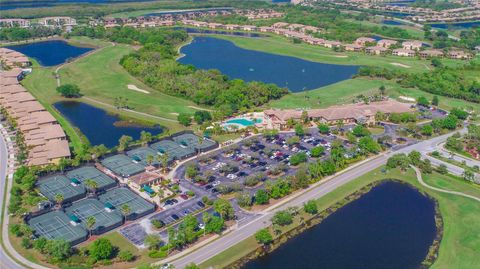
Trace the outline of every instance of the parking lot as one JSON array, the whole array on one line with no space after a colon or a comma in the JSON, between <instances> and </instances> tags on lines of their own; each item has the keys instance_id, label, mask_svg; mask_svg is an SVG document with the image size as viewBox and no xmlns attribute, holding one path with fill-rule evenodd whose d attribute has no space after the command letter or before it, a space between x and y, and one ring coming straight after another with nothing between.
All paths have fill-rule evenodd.
<instances>
[{"instance_id":1,"label":"parking lot","mask_svg":"<svg viewBox=\"0 0 480 269\"><path fill-rule=\"evenodd\" d=\"M294 175L299 168L290 163L291 156L300 153L305 153L308 157L308 161L319 160L328 158L330 153L331 142L337 138L333 135L321 135L316 128L314 129L309 129L306 135L298 139L294 133L281 133L272 138L261 136L252 137L236 144L194 160L184 165L186 167L192 164L198 166L198 175L205 180L194 179L196 187L213 196L217 195L219 190L223 185L227 186L238 185L245 186L244 190L254 193L253 192L262 187L262 183L255 186L246 186L245 182L248 177L257 177L263 181L269 180L273 181L282 176ZM321 146L325 149L323 155L316 158L310 157L310 149ZM184 180L186 177L185 173L186 169L178 169L176 177Z\"/></svg>"}]
</instances>

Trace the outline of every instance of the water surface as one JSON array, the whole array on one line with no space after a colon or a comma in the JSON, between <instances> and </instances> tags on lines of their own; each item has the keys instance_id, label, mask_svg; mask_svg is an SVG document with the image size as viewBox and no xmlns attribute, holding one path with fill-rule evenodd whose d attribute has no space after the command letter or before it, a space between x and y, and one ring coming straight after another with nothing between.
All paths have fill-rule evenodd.
<instances>
[{"instance_id":1,"label":"water surface","mask_svg":"<svg viewBox=\"0 0 480 269\"><path fill-rule=\"evenodd\" d=\"M104 110L84 103L73 101L62 101L54 104L54 107L85 135L92 145L98 145L103 144L109 148L118 145L118 141L122 135L127 135L133 137L134 140L139 140L142 129L155 135L162 133L162 128L158 127L147 127L139 125L115 126L115 123L120 120L118 116L109 114Z\"/></svg>"},{"instance_id":2,"label":"water surface","mask_svg":"<svg viewBox=\"0 0 480 269\"><path fill-rule=\"evenodd\" d=\"M471 22L467 22L447 23L437 23L431 24L429 25L433 28L444 29L465 29L477 27L480 27L480 21L469 21Z\"/></svg>"},{"instance_id":3,"label":"water surface","mask_svg":"<svg viewBox=\"0 0 480 269\"><path fill-rule=\"evenodd\" d=\"M292 268L311 269L323 268L334 269L360 269L364 268L373 269L418 269L426 256L429 248L433 241L436 233L436 229L434 217L434 202L411 187L397 182L385 182L376 187L359 199L343 207L319 224L292 239L270 254L252 261L245 265L242 269L288 269Z\"/></svg>"},{"instance_id":4,"label":"water surface","mask_svg":"<svg viewBox=\"0 0 480 269\"><path fill-rule=\"evenodd\" d=\"M75 46L68 43L62 40L51 40L49 41L44 41L32 43L24 44L20 45L8 46L8 48L18 51L24 54L29 57L33 58L38 61L40 65L48 67L58 65L66 62L67 60L75 58L83 54L93 50L93 48L81 47Z\"/></svg>"},{"instance_id":5,"label":"water surface","mask_svg":"<svg viewBox=\"0 0 480 269\"><path fill-rule=\"evenodd\" d=\"M115 3L138 2L143 2L154 1L152 0L41 0L35 1L29 0L31 1L7 1L3 2L0 6L0 10L10 10L20 8L40 8L66 4L100 4L111 3L111 4Z\"/></svg>"},{"instance_id":6,"label":"water surface","mask_svg":"<svg viewBox=\"0 0 480 269\"><path fill-rule=\"evenodd\" d=\"M184 64L191 64L201 69L217 69L231 78L234 79L238 78L247 81L261 81L267 83L273 83L280 87L285 87L294 92L315 89L351 78L351 76L357 73L359 66L326 64L322 63L308 61L298 58L273 54L240 48L232 42L212 37L195 37L191 44L184 46L180 52L186 55L178 60Z\"/></svg>"}]
</instances>

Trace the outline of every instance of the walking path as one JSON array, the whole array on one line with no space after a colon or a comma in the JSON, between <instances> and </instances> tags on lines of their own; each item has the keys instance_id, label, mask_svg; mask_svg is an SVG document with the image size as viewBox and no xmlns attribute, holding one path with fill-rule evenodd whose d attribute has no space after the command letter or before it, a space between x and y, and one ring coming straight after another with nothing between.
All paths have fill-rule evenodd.
<instances>
[{"instance_id":1,"label":"walking path","mask_svg":"<svg viewBox=\"0 0 480 269\"><path fill-rule=\"evenodd\" d=\"M464 197L476 200L476 201L480 202L480 197L478 197L471 195L466 194L461 192L453 191L446 190L435 187L429 185L424 182L422 177L421 172L418 167L412 166L411 166L415 171L417 178L417 179L421 185L429 189L444 193L446 193L450 194Z\"/></svg>"}]
</instances>

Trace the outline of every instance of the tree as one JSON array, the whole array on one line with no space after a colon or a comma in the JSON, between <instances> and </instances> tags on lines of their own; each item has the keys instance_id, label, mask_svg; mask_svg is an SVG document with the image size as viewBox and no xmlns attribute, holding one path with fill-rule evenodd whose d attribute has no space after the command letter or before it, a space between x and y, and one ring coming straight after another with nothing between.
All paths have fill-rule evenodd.
<instances>
[{"instance_id":1,"label":"tree","mask_svg":"<svg viewBox=\"0 0 480 269\"><path fill-rule=\"evenodd\" d=\"M361 137L370 135L370 131L365 127L361 125L357 125L352 129L352 133L357 137Z\"/></svg>"},{"instance_id":2,"label":"tree","mask_svg":"<svg viewBox=\"0 0 480 269\"><path fill-rule=\"evenodd\" d=\"M218 199L214 202L213 206L216 212L218 212L222 218L226 220L230 220L234 218L235 214L234 210L232 206L228 200L222 199Z\"/></svg>"},{"instance_id":3,"label":"tree","mask_svg":"<svg viewBox=\"0 0 480 269\"><path fill-rule=\"evenodd\" d=\"M470 170L464 170L464 171L462 175L464 180L468 181L473 182L475 178L475 173Z\"/></svg>"},{"instance_id":4,"label":"tree","mask_svg":"<svg viewBox=\"0 0 480 269\"><path fill-rule=\"evenodd\" d=\"M265 245L268 245L273 242L273 237L270 232L267 228L263 228L265 229L258 230L255 234L255 237L258 243Z\"/></svg>"},{"instance_id":5,"label":"tree","mask_svg":"<svg viewBox=\"0 0 480 269\"><path fill-rule=\"evenodd\" d=\"M194 114L194 119L199 125L204 123L204 122L212 120L212 116L210 112L202 110L200 111L196 111Z\"/></svg>"},{"instance_id":6,"label":"tree","mask_svg":"<svg viewBox=\"0 0 480 269\"><path fill-rule=\"evenodd\" d=\"M429 103L428 99L424 96L422 96L417 99L417 104L425 107L429 107Z\"/></svg>"},{"instance_id":7,"label":"tree","mask_svg":"<svg viewBox=\"0 0 480 269\"><path fill-rule=\"evenodd\" d=\"M376 154L380 152L381 151L381 147L380 146L373 138L369 136L365 136L365 137L360 138L358 145L359 149L365 154L371 153Z\"/></svg>"},{"instance_id":8,"label":"tree","mask_svg":"<svg viewBox=\"0 0 480 269\"><path fill-rule=\"evenodd\" d=\"M108 152L108 148L104 146L106 145L101 144L101 145L94 146L89 149L89 153L92 155L92 159L96 160L104 155Z\"/></svg>"},{"instance_id":9,"label":"tree","mask_svg":"<svg viewBox=\"0 0 480 269\"><path fill-rule=\"evenodd\" d=\"M205 222L205 233L216 233L218 234L223 230L224 226L224 219L220 217L216 216L209 216L208 220L209 221Z\"/></svg>"},{"instance_id":10,"label":"tree","mask_svg":"<svg viewBox=\"0 0 480 269\"><path fill-rule=\"evenodd\" d=\"M298 136L303 136L305 135L305 131L302 125L302 124L299 123L295 125L295 134Z\"/></svg>"},{"instance_id":11,"label":"tree","mask_svg":"<svg viewBox=\"0 0 480 269\"><path fill-rule=\"evenodd\" d=\"M298 152L300 153L295 154L290 157L290 164L294 166L298 165L307 161L308 159L308 157L306 153L304 152Z\"/></svg>"},{"instance_id":12,"label":"tree","mask_svg":"<svg viewBox=\"0 0 480 269\"><path fill-rule=\"evenodd\" d=\"M265 204L267 204L269 201L269 197L268 193L264 190L262 189L258 189L255 195L255 203L260 205Z\"/></svg>"},{"instance_id":13,"label":"tree","mask_svg":"<svg viewBox=\"0 0 480 269\"><path fill-rule=\"evenodd\" d=\"M130 136L124 135L123 134L119 140L118 151L125 151L133 140L134 139Z\"/></svg>"},{"instance_id":14,"label":"tree","mask_svg":"<svg viewBox=\"0 0 480 269\"><path fill-rule=\"evenodd\" d=\"M443 66L442 62L438 59L436 58L432 59L431 62L432 66L439 68ZM433 103L432 104L433 106Z\"/></svg>"},{"instance_id":15,"label":"tree","mask_svg":"<svg viewBox=\"0 0 480 269\"><path fill-rule=\"evenodd\" d=\"M413 150L408 154L408 158L409 158L411 164L416 166L417 165L421 162L421 153L417 151Z\"/></svg>"},{"instance_id":16,"label":"tree","mask_svg":"<svg viewBox=\"0 0 480 269\"><path fill-rule=\"evenodd\" d=\"M426 136L431 136L433 133L433 129L432 125L428 124L426 124L422 126L421 133Z\"/></svg>"},{"instance_id":17,"label":"tree","mask_svg":"<svg viewBox=\"0 0 480 269\"><path fill-rule=\"evenodd\" d=\"M448 174L448 169L446 165L444 164L440 164L437 169L437 172L444 175Z\"/></svg>"},{"instance_id":18,"label":"tree","mask_svg":"<svg viewBox=\"0 0 480 269\"><path fill-rule=\"evenodd\" d=\"M130 262L134 260L135 259L135 255L130 251L128 250L123 250L119 252L118 257L122 262Z\"/></svg>"},{"instance_id":19,"label":"tree","mask_svg":"<svg viewBox=\"0 0 480 269\"><path fill-rule=\"evenodd\" d=\"M95 181L91 179L88 179L84 181L85 187L86 185L88 189L93 193L95 193L98 186L98 183Z\"/></svg>"},{"instance_id":20,"label":"tree","mask_svg":"<svg viewBox=\"0 0 480 269\"><path fill-rule=\"evenodd\" d=\"M399 167L400 169L404 171L407 170L410 164L410 160L405 154L401 153L394 155L387 160L387 162L386 166L391 169Z\"/></svg>"},{"instance_id":21,"label":"tree","mask_svg":"<svg viewBox=\"0 0 480 269\"><path fill-rule=\"evenodd\" d=\"M92 230L96 222L96 218L93 216L89 216L86 220L86 225L87 229L91 235L92 231Z\"/></svg>"},{"instance_id":22,"label":"tree","mask_svg":"<svg viewBox=\"0 0 480 269\"><path fill-rule=\"evenodd\" d=\"M54 199L56 203L60 206L63 202L64 200L64 196L61 194L57 193L56 195L55 193Z\"/></svg>"},{"instance_id":23,"label":"tree","mask_svg":"<svg viewBox=\"0 0 480 269\"><path fill-rule=\"evenodd\" d=\"M187 126L191 125L191 122L192 120L190 115L184 113L180 113L177 117L177 119L181 125Z\"/></svg>"},{"instance_id":24,"label":"tree","mask_svg":"<svg viewBox=\"0 0 480 269\"><path fill-rule=\"evenodd\" d=\"M151 250L158 250L162 241L159 235L157 234L149 234L145 237L144 242L148 247Z\"/></svg>"},{"instance_id":25,"label":"tree","mask_svg":"<svg viewBox=\"0 0 480 269\"><path fill-rule=\"evenodd\" d=\"M318 157L322 156L325 151L325 148L322 146L315 146L317 147L313 147L310 151L312 157Z\"/></svg>"},{"instance_id":26,"label":"tree","mask_svg":"<svg viewBox=\"0 0 480 269\"><path fill-rule=\"evenodd\" d=\"M157 155L157 160L160 162L163 172L166 173L168 166L169 158L169 154L166 152L160 155Z\"/></svg>"},{"instance_id":27,"label":"tree","mask_svg":"<svg viewBox=\"0 0 480 269\"><path fill-rule=\"evenodd\" d=\"M468 118L469 114L469 113L461 109L457 108L452 108L454 109L450 110L450 114L454 115L459 119L464 120Z\"/></svg>"},{"instance_id":28,"label":"tree","mask_svg":"<svg viewBox=\"0 0 480 269\"><path fill-rule=\"evenodd\" d=\"M432 164L431 166L431 161L429 159L425 159L419 163L419 166L422 172L427 174L431 174L433 171Z\"/></svg>"},{"instance_id":29,"label":"tree","mask_svg":"<svg viewBox=\"0 0 480 269\"><path fill-rule=\"evenodd\" d=\"M114 247L113 246L109 240L105 238L100 238L96 240L95 240L90 248L89 253L90 257L97 261L102 260L108 259L112 257L114 251Z\"/></svg>"},{"instance_id":30,"label":"tree","mask_svg":"<svg viewBox=\"0 0 480 269\"><path fill-rule=\"evenodd\" d=\"M81 96L80 92L80 88L77 85L73 84L65 84L56 88L56 91L62 95L63 96L69 98L74 98L79 97Z\"/></svg>"},{"instance_id":31,"label":"tree","mask_svg":"<svg viewBox=\"0 0 480 269\"><path fill-rule=\"evenodd\" d=\"M458 124L458 119L455 115L451 114L450 114L445 118L443 120L443 128L445 128L451 130L457 129L456 128Z\"/></svg>"},{"instance_id":32,"label":"tree","mask_svg":"<svg viewBox=\"0 0 480 269\"><path fill-rule=\"evenodd\" d=\"M146 162L148 165L152 165L152 164L154 161L155 157L153 155L149 154L146 156Z\"/></svg>"},{"instance_id":33,"label":"tree","mask_svg":"<svg viewBox=\"0 0 480 269\"><path fill-rule=\"evenodd\" d=\"M310 178L308 174L307 169L304 167L299 168L296 173L293 177L291 181L292 187L295 189L307 188L309 186L309 182Z\"/></svg>"},{"instance_id":34,"label":"tree","mask_svg":"<svg viewBox=\"0 0 480 269\"><path fill-rule=\"evenodd\" d=\"M276 212L272 218L272 223L276 225L284 226L293 223L293 216L289 211L285 210L281 211Z\"/></svg>"},{"instance_id":35,"label":"tree","mask_svg":"<svg viewBox=\"0 0 480 269\"><path fill-rule=\"evenodd\" d=\"M322 134L329 134L330 132L330 127L326 124L319 124L318 127L319 132Z\"/></svg>"},{"instance_id":36,"label":"tree","mask_svg":"<svg viewBox=\"0 0 480 269\"><path fill-rule=\"evenodd\" d=\"M386 87L383 85L382 84L379 88L379 92L381 96L384 96L386 93Z\"/></svg>"},{"instance_id":37,"label":"tree","mask_svg":"<svg viewBox=\"0 0 480 269\"><path fill-rule=\"evenodd\" d=\"M433 96L431 103L433 106L438 106L439 104L439 100L438 96L434 95L436 96Z\"/></svg>"},{"instance_id":38,"label":"tree","mask_svg":"<svg viewBox=\"0 0 480 269\"><path fill-rule=\"evenodd\" d=\"M60 262L58 261L63 261L69 257L70 257L71 253L71 244L63 239L59 239L57 240L48 240L44 248L47 255L49 256L55 261Z\"/></svg>"},{"instance_id":39,"label":"tree","mask_svg":"<svg viewBox=\"0 0 480 269\"><path fill-rule=\"evenodd\" d=\"M315 201L313 200L308 200L304 205L304 211L308 213L313 215L317 213L318 211L317 205Z\"/></svg>"},{"instance_id":40,"label":"tree","mask_svg":"<svg viewBox=\"0 0 480 269\"><path fill-rule=\"evenodd\" d=\"M151 133L150 132L142 131L141 130L140 137L140 141L141 141L143 146L145 146L152 141L153 137Z\"/></svg>"},{"instance_id":41,"label":"tree","mask_svg":"<svg viewBox=\"0 0 480 269\"><path fill-rule=\"evenodd\" d=\"M243 208L249 207L252 205L253 199L252 201L252 197L249 192L244 191L246 192L240 192L236 194L236 199L239 206Z\"/></svg>"},{"instance_id":42,"label":"tree","mask_svg":"<svg viewBox=\"0 0 480 269\"><path fill-rule=\"evenodd\" d=\"M124 217L124 221L126 222L127 216L130 214L131 210L130 206L127 204L123 204L120 209L120 210Z\"/></svg>"}]
</instances>

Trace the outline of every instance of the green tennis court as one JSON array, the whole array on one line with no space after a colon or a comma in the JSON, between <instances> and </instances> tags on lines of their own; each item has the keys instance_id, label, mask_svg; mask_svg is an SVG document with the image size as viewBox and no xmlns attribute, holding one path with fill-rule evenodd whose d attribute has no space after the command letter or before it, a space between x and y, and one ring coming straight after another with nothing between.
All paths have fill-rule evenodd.
<instances>
[{"instance_id":1,"label":"green tennis court","mask_svg":"<svg viewBox=\"0 0 480 269\"><path fill-rule=\"evenodd\" d=\"M154 205L150 203L129 189L127 188L116 188L107 191L107 192L99 196L98 199L104 204L109 203L113 205L117 211L121 212L121 207L127 204L130 212L126 215L127 219L132 220L146 215L155 211Z\"/></svg>"},{"instance_id":2,"label":"green tennis court","mask_svg":"<svg viewBox=\"0 0 480 269\"><path fill-rule=\"evenodd\" d=\"M106 159L101 160L102 165L116 174L123 177L129 177L136 174L143 172L145 168L144 166L138 163L133 162L133 160L127 156L122 154L118 154L113 156L105 158Z\"/></svg>"},{"instance_id":3,"label":"green tennis court","mask_svg":"<svg viewBox=\"0 0 480 269\"><path fill-rule=\"evenodd\" d=\"M79 168L75 169L66 173L67 177L71 179L76 179L84 185L86 180L90 179L97 183L97 189L100 190L108 189L113 187L117 184L115 180L104 174L94 167L90 166L86 166Z\"/></svg>"},{"instance_id":4,"label":"green tennis court","mask_svg":"<svg viewBox=\"0 0 480 269\"><path fill-rule=\"evenodd\" d=\"M70 222L70 218L62 211L52 211L47 213L33 218L28 221L28 225L33 229L35 234L39 237L44 237L50 240L63 239L69 242L73 245L77 244L86 240L88 233L85 228L80 225L74 225Z\"/></svg>"},{"instance_id":5,"label":"green tennis court","mask_svg":"<svg viewBox=\"0 0 480 269\"><path fill-rule=\"evenodd\" d=\"M85 196L86 190L84 186L80 184L77 184L65 176L63 175L54 175L39 179L37 183L38 188L42 194L50 200L50 201L55 202L56 195L63 195L63 202L71 202L79 199Z\"/></svg>"}]
</instances>

